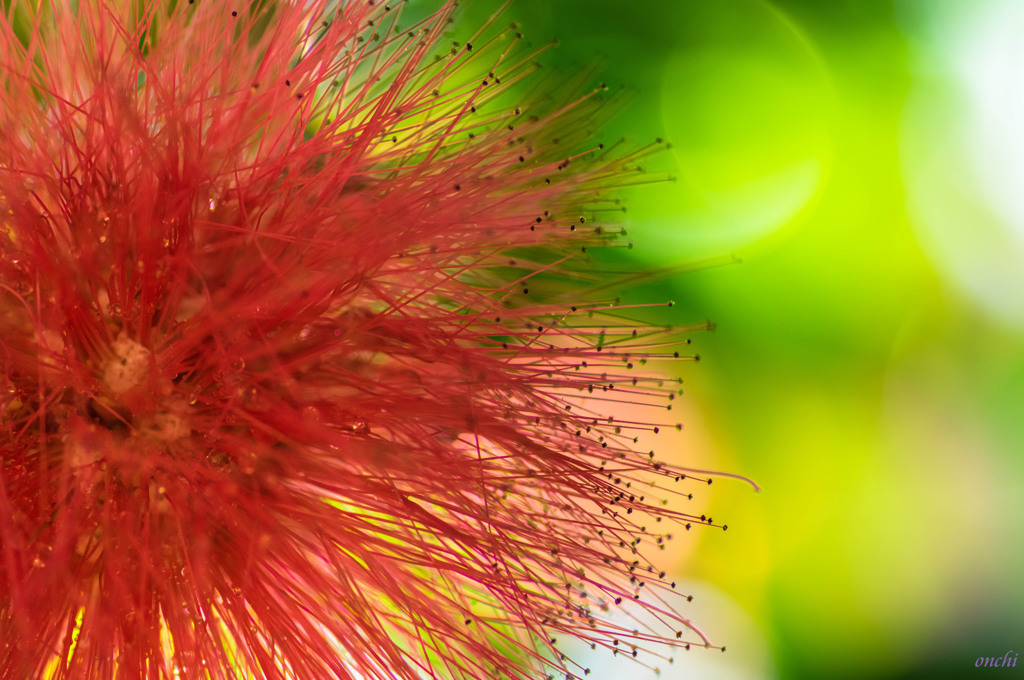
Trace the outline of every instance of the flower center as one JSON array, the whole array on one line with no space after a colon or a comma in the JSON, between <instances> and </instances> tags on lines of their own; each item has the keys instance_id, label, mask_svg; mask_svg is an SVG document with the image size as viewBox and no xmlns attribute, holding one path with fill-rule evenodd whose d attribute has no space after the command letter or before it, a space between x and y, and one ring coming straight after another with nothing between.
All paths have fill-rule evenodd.
<instances>
[{"instance_id":1,"label":"flower center","mask_svg":"<svg viewBox=\"0 0 1024 680\"><path fill-rule=\"evenodd\" d=\"M105 384L114 394L121 395L142 382L148 371L152 353L139 343L122 332L113 344L111 348L113 355L106 364L103 371L103 379Z\"/></svg>"}]
</instances>

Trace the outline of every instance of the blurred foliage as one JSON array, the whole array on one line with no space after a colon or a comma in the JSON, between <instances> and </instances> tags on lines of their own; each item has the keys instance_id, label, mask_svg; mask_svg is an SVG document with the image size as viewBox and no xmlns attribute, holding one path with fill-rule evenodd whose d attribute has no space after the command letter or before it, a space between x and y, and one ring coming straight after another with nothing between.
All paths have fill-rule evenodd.
<instances>
[{"instance_id":1,"label":"blurred foliage","mask_svg":"<svg viewBox=\"0 0 1024 680\"><path fill-rule=\"evenodd\" d=\"M644 267L694 269L634 288L626 301L675 299L671 323L713 320L719 330L693 339L705 362L679 369L687 385L682 461L750 474L765 490L756 496L740 485L722 484L706 497L712 515L728 517L729 533L689 536L700 544L678 557L677 571L721 607L695 610L694 616L730 653L710 659L693 652L661 677L923 678L972 676L978 656L999 656L1022 645L1020 574L1024 568L1024 514L1019 511L1024 465L1024 319L993 312L969 274L984 279L987 253L1007 261L1014 225L992 220L984 177L969 182L970 169L946 163L935 181L934 129L946 136L965 135L970 80L950 66L956 45L935 27L958 31L999 1L946 3L845 0L743 0L660 2L649 0L517 0L497 21L517 21L534 45L560 40L543 62L565 73L595 65L626 106L604 129L605 142L625 138L634 148L666 136L673 150L649 158L650 171L672 173L676 180L626 190L628 227L637 247L620 253ZM982 254L954 265L929 244L961 229L960 250ZM499 3L471 0L460 9L456 32L488 18ZM931 97L913 114L906 103L918 96ZM1019 298L1024 290L995 292Z\"/></svg>"}]
</instances>

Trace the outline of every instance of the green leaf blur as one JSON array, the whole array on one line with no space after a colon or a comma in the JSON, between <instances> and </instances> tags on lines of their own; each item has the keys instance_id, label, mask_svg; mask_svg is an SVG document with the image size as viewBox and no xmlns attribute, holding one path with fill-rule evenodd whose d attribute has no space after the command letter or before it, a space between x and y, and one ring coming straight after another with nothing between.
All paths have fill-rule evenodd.
<instances>
[{"instance_id":1,"label":"green leaf blur","mask_svg":"<svg viewBox=\"0 0 1024 680\"><path fill-rule=\"evenodd\" d=\"M711 319L718 331L693 337L703 362L682 365L687 395L675 403L686 428L678 441L662 440L689 464L749 474L764 488L760 495L728 482L714 485L709 512L728 521L729 532L692 534L673 568L697 597L688 613L728 654L694 651L661 668L663 678L957 678L996 672L975 662L1024 647L1020 574L1024 572L1024 457L1024 219L986 169L988 148L973 141L1001 120L984 103L1020 85L1024 71L977 70L977 53L993 58L1002 26L1024 30L1012 0L929 2L922 0L736 0L657 2L650 0L517 0L498 22L517 21L534 45L560 39L544 62L567 74L592 65L626 104L601 137L608 144L623 137L636 148L664 136L673 149L649 158L649 172L674 174L676 180L624 190L629 232L637 247L604 257L648 268L694 269L626 291L626 301L676 300L660 319L678 325ZM471 0L460 9L456 32L490 17L499 3ZM604 677L649 677L646 670L615 665L609 655L589 662L606 665ZM1020 172L1011 123L999 160Z\"/></svg>"}]
</instances>

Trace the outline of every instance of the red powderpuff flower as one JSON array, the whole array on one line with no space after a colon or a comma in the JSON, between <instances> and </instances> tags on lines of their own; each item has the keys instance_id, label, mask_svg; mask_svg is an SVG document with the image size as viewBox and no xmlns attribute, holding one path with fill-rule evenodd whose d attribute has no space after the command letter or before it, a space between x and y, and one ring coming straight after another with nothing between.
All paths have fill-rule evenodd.
<instances>
[{"instance_id":1,"label":"red powderpuff flower","mask_svg":"<svg viewBox=\"0 0 1024 680\"><path fill-rule=\"evenodd\" d=\"M0 24L0 678L527 678L542 669L578 678L588 671L558 650L560 636L627 654L709 642L674 609L670 583L647 559L669 537L657 522L713 523L663 505L696 471L675 470L631 449L636 433L658 427L614 415L620 404L668 405L674 389L637 373L648 358L673 357L673 333L625 324L603 303L585 303L575 254L613 238L598 216L633 160L583 143L595 107L590 96L533 97L517 106L506 88L534 70L514 30L486 30L466 44L440 45L450 7L402 31L389 8L372 2L178 3L81 1L7 6Z\"/></svg>"}]
</instances>

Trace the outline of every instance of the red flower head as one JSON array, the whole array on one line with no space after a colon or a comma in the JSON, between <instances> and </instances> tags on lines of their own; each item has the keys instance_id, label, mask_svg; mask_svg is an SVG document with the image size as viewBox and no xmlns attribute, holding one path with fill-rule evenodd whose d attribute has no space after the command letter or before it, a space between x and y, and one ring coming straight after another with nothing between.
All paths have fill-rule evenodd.
<instances>
[{"instance_id":1,"label":"red flower head","mask_svg":"<svg viewBox=\"0 0 1024 680\"><path fill-rule=\"evenodd\" d=\"M671 585L647 558L666 539L660 519L712 523L663 505L681 480L711 483L631 450L634 435L655 426L614 417L618 404L637 402L666 407L673 390L636 373L646 358L672 356L673 335L609 317L608 303L580 303L578 253L615 237L597 215L632 160L585 143L591 95L513 101L507 88L534 69L514 30L487 30L469 43L440 46L449 8L399 31L395 11L375 2L57 1L32 9L10 2L0 18L0 672L3 678L527 678L543 667L576 678L587 671L558 651L559 635L620 652L708 641L672 608ZM633 628L608 617L621 607L654 624Z\"/></svg>"}]
</instances>

